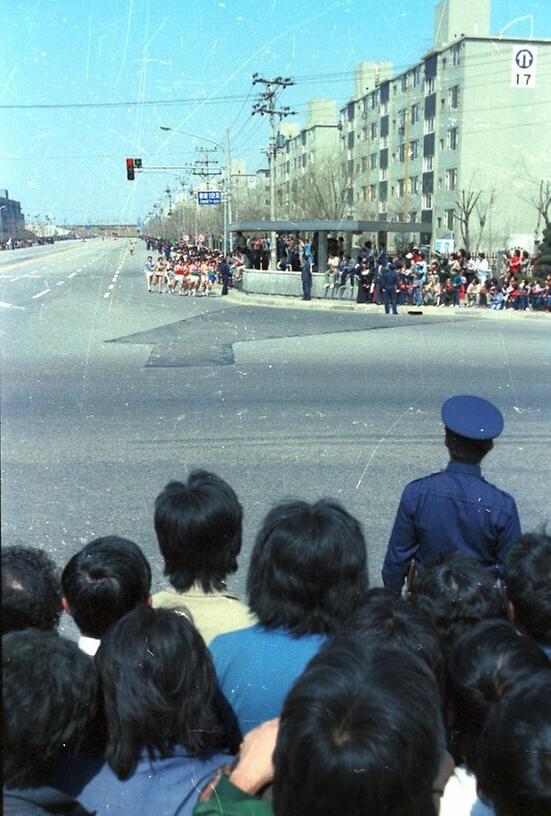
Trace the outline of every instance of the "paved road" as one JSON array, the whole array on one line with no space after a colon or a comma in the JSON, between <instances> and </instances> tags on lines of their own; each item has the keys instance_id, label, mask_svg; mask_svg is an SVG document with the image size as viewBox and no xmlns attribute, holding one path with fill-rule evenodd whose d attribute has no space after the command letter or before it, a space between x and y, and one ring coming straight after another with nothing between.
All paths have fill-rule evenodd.
<instances>
[{"instance_id":1,"label":"paved road","mask_svg":"<svg viewBox=\"0 0 551 816\"><path fill-rule=\"evenodd\" d=\"M129 256L128 241L96 240L0 254L0 312L3 353L2 403L3 423L3 542L43 546L63 563L80 544L95 536L116 533L135 539L153 560L156 588L161 581L152 524L153 499L167 480L184 476L195 465L215 469L236 487L246 511L244 566L261 517L273 501L286 497L336 496L364 522L373 581L378 584L382 557L401 490L406 481L442 467L446 460L439 417L439 404L452 393L478 393L498 403L506 417L506 433L486 462L485 475L517 496L524 527L531 528L549 516L551 409L551 323L549 319L487 320L474 313L387 317L381 313L262 306L237 296L183 298L146 292L142 267L145 251ZM235 576L234 589L243 592L244 568Z\"/></svg>"}]
</instances>

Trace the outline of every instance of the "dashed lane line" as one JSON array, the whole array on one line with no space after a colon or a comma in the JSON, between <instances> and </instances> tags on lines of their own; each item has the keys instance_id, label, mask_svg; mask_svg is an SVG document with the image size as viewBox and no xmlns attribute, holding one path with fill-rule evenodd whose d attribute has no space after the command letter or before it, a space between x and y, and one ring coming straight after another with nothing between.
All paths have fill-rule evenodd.
<instances>
[{"instance_id":1,"label":"dashed lane line","mask_svg":"<svg viewBox=\"0 0 551 816\"><path fill-rule=\"evenodd\" d=\"M74 272L68 275L69 280L70 279L74 277L75 275L76 277L77 272ZM81 270L80 270L78 271L83 271Z\"/></svg>"},{"instance_id":2,"label":"dashed lane line","mask_svg":"<svg viewBox=\"0 0 551 816\"><path fill-rule=\"evenodd\" d=\"M51 291L50 287L32 296L32 299L37 299L43 296Z\"/></svg>"},{"instance_id":3,"label":"dashed lane line","mask_svg":"<svg viewBox=\"0 0 551 816\"><path fill-rule=\"evenodd\" d=\"M62 285L66 282L62 280L63 281L60 281L55 285L60 286Z\"/></svg>"}]
</instances>

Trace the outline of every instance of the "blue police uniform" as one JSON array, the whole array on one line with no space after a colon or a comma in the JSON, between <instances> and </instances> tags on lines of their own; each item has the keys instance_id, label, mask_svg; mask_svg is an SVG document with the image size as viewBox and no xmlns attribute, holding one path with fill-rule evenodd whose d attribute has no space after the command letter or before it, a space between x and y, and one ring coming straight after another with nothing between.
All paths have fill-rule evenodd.
<instances>
[{"instance_id":1,"label":"blue police uniform","mask_svg":"<svg viewBox=\"0 0 551 816\"><path fill-rule=\"evenodd\" d=\"M413 558L420 563L427 562L460 549L500 576L509 546L522 534L514 498L482 478L480 466L451 460L445 470L411 482L404 489L392 531L382 573L384 584L400 592L409 566ZM461 396L450 398L442 408L442 418L446 427L460 436L473 440L494 439L503 429L503 417L496 407L479 397Z\"/></svg>"},{"instance_id":2,"label":"blue police uniform","mask_svg":"<svg viewBox=\"0 0 551 816\"><path fill-rule=\"evenodd\" d=\"M385 313L389 313L392 306L392 313L397 315L397 287L399 283L399 277L393 265L389 264L385 269L382 276L383 301L384 303Z\"/></svg>"}]
</instances>

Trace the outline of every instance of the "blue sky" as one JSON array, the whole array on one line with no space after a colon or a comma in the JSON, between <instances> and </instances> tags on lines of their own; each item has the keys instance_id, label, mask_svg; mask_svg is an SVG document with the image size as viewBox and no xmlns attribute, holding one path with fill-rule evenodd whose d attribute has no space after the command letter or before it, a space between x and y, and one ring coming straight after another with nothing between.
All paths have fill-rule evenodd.
<instances>
[{"instance_id":1,"label":"blue sky","mask_svg":"<svg viewBox=\"0 0 551 816\"><path fill-rule=\"evenodd\" d=\"M434 2L428 0L233 0L13 0L4 6L0 52L0 186L21 202L27 217L48 215L58 222L133 222L146 214L167 185L178 187L177 171L142 174L134 183L126 181L125 156L141 156L145 165L172 165L193 162L196 146L209 146L188 136L161 132L159 125L167 125L223 142L225 127L230 129L233 157L246 159L249 171L266 164L261 150L268 138L266 118L250 116L256 92L251 81L252 74L294 76L297 85L284 91L281 102L298 111L297 121L304 122L306 103L311 98L335 98L339 106L352 96L354 64L365 59L392 61L398 70L416 62L432 43ZM551 38L551 2L547 0L493 0L491 30L495 35L507 26L506 34L526 38ZM54 106L77 104L94 107L28 107L35 105Z\"/></svg>"}]
</instances>

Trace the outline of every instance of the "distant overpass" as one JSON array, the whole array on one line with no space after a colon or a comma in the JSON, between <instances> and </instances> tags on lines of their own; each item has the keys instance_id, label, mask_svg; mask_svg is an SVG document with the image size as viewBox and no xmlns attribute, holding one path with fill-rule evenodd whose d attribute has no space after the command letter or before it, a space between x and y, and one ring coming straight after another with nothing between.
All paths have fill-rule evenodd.
<instances>
[{"instance_id":1,"label":"distant overpass","mask_svg":"<svg viewBox=\"0 0 551 816\"><path fill-rule=\"evenodd\" d=\"M81 234L93 233L99 235L116 235L119 237L138 237L141 233L140 229L134 224L80 224L76 225L64 225L64 229Z\"/></svg>"}]
</instances>

